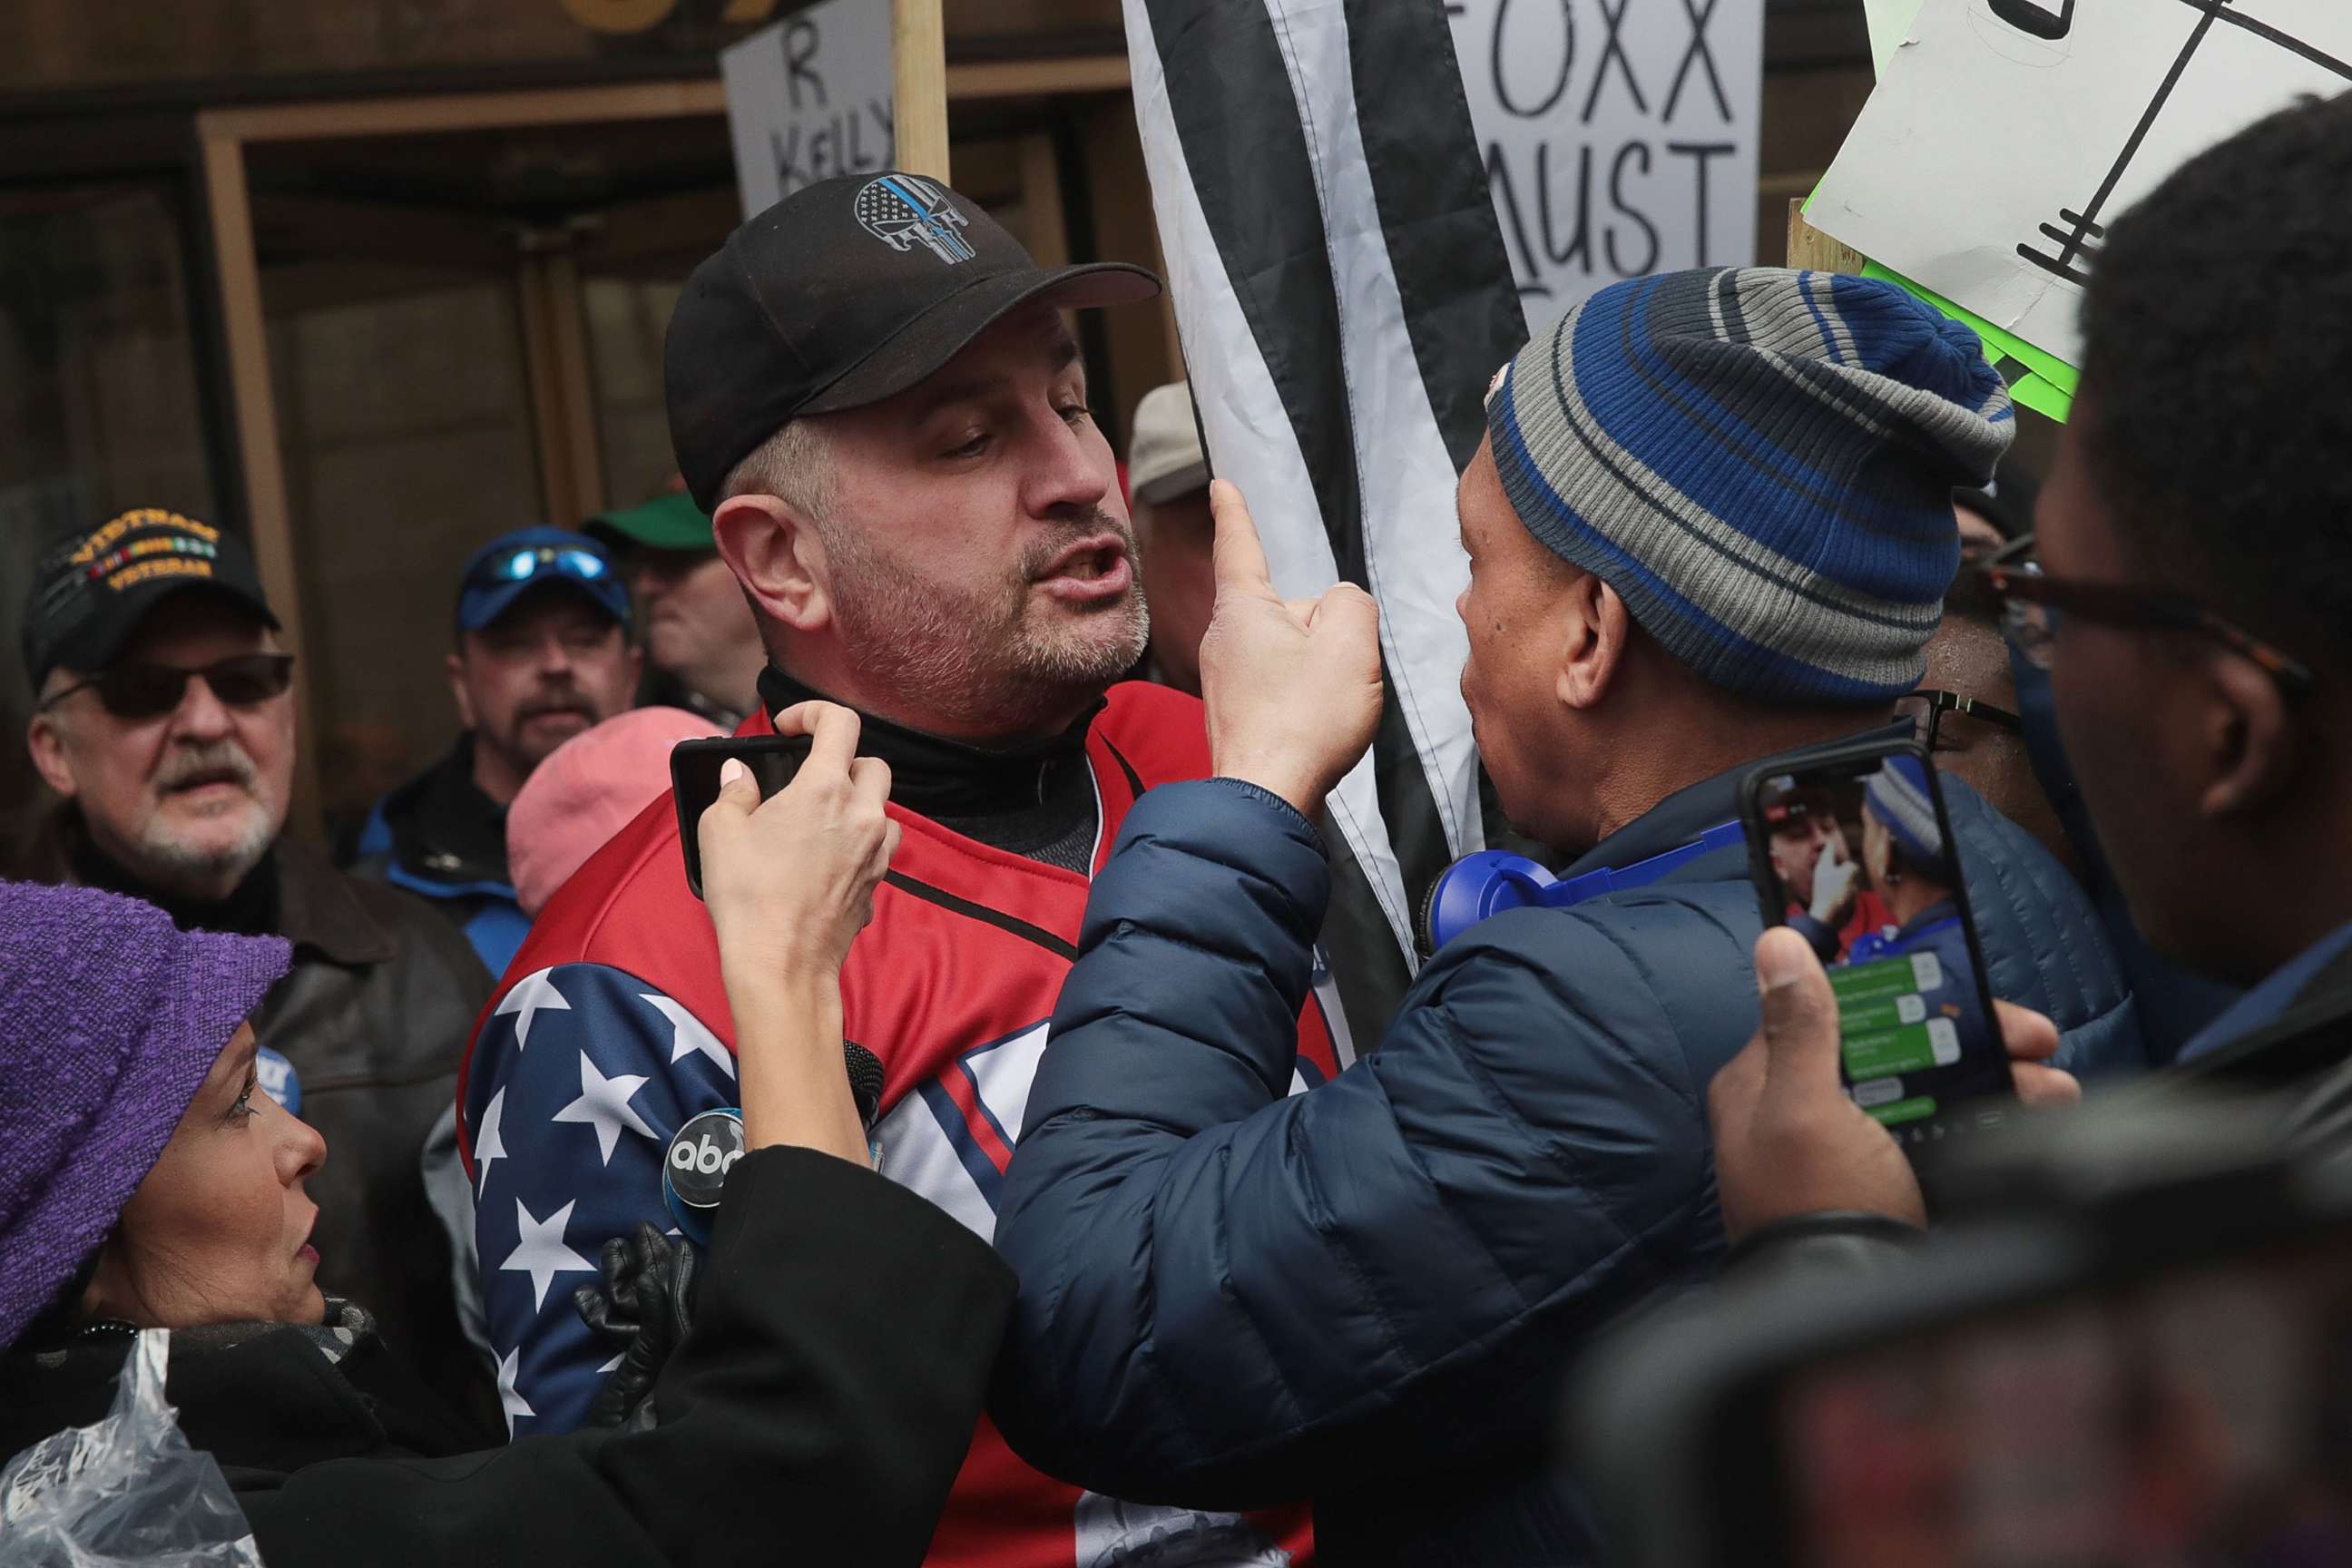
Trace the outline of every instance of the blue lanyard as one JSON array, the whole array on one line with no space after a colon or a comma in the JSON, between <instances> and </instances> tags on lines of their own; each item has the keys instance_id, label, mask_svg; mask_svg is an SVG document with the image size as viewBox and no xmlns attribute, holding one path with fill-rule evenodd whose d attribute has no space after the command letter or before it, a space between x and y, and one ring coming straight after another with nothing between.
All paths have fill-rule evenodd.
<instances>
[{"instance_id":1,"label":"blue lanyard","mask_svg":"<svg viewBox=\"0 0 2352 1568\"><path fill-rule=\"evenodd\" d=\"M1554 888L1544 890L1543 904L1555 908L1568 907L1605 893L1653 885L1681 867L1719 848L1744 842L1743 825L1735 819L1708 828L1695 841L1622 868L1602 868L1564 879Z\"/></svg>"}]
</instances>

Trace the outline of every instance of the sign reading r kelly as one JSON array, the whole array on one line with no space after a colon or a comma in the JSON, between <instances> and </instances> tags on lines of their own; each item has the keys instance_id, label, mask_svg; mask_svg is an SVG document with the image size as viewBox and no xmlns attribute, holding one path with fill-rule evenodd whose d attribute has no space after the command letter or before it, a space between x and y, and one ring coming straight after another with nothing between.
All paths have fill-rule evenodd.
<instances>
[{"instance_id":1,"label":"sign reading r kelly","mask_svg":"<svg viewBox=\"0 0 2352 1568\"><path fill-rule=\"evenodd\" d=\"M878 171L890 166L893 149L893 72L889 5L878 0L824 0L723 50L720 61L744 216L753 216L805 185L836 175Z\"/></svg>"}]
</instances>

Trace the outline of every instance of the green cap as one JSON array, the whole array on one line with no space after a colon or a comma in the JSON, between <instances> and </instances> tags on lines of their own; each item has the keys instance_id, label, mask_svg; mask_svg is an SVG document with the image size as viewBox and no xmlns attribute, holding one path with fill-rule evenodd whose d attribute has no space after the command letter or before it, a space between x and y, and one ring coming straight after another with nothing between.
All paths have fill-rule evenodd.
<instances>
[{"instance_id":1,"label":"green cap","mask_svg":"<svg viewBox=\"0 0 2352 1568\"><path fill-rule=\"evenodd\" d=\"M711 520L697 507L689 496L682 492L667 494L632 508L609 511L589 520L584 531L614 542L667 551L709 551L715 549Z\"/></svg>"}]
</instances>

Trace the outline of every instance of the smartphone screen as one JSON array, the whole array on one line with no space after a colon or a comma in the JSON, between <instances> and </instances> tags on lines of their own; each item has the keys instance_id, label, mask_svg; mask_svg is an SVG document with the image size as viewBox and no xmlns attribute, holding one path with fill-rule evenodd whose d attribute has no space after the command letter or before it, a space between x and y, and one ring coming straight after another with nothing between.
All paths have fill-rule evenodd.
<instances>
[{"instance_id":1,"label":"smartphone screen","mask_svg":"<svg viewBox=\"0 0 2352 1568\"><path fill-rule=\"evenodd\" d=\"M671 771L688 883L697 899L702 896L698 826L702 815L719 795L720 770L727 760L741 761L751 769L764 801L787 786L809 752L811 742L806 736L755 735L681 742L671 752Z\"/></svg>"},{"instance_id":2,"label":"smartphone screen","mask_svg":"<svg viewBox=\"0 0 2352 1568\"><path fill-rule=\"evenodd\" d=\"M1748 780L1743 809L1765 919L1805 934L1824 964L1839 1005L1844 1080L1854 1101L1909 1145L1939 1141L1960 1130L1999 1122L2011 1085L2006 1056L1992 1019L1979 952L1933 765L1916 746L1902 742L1823 753L1797 767L1762 770Z\"/></svg>"}]
</instances>

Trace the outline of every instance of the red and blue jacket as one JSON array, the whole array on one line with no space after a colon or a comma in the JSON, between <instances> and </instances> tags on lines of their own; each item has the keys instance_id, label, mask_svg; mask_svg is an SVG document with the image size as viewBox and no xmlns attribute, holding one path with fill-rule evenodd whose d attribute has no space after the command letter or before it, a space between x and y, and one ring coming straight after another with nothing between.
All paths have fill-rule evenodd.
<instances>
[{"instance_id":1,"label":"red and blue jacket","mask_svg":"<svg viewBox=\"0 0 2352 1568\"><path fill-rule=\"evenodd\" d=\"M580 1426L614 1354L577 1317L571 1292L594 1279L601 1245L649 1219L667 1227L661 1163L673 1132L699 1111L738 1103L731 1021L710 921L685 883L675 805L665 795L595 855L545 908L479 1022L459 1085L460 1132L474 1188L483 1291L503 1405L517 1436ZM877 1134L882 1171L989 1238L1049 1020L1074 957L1091 879L977 842L894 805L903 840L841 977L845 1037L877 1055L886 1073ZM1311 1555L1304 1508L1244 1515L1131 1504L1056 1481L1018 1459L984 1417L934 1540L929 1562L951 1568L1118 1568L1126 1563L1289 1568ZM1131 805L1150 785L1206 775L1209 759L1197 700L1139 682L1115 687L1086 741L1100 812L1092 867L1098 871ZM1301 1016L1295 1091L1323 1082L1340 1068L1321 1003L1310 997ZM739 732L768 732L763 713Z\"/></svg>"}]
</instances>

